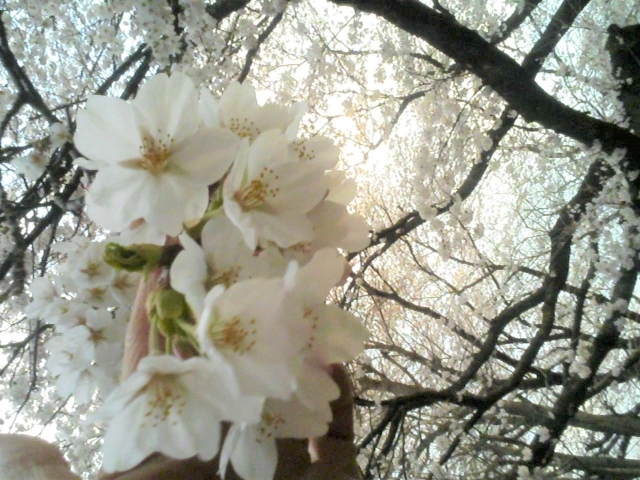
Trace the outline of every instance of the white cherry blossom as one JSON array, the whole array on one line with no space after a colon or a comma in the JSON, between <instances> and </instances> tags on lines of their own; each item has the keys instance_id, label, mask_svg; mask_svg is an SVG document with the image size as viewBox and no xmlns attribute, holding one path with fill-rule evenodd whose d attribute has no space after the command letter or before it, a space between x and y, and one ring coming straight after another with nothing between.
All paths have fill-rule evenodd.
<instances>
[{"instance_id":1,"label":"white cherry blossom","mask_svg":"<svg viewBox=\"0 0 640 480\"><path fill-rule=\"evenodd\" d=\"M314 233L310 248L314 252L325 247L336 247L349 252L359 251L367 247L369 243L369 232L371 228L361 215L348 212L346 206L355 198L357 188L354 180L346 178L344 172L332 170L326 173L326 177L329 187L328 193L321 203L315 207L306 215L312 223Z\"/></svg>"},{"instance_id":2,"label":"white cherry blossom","mask_svg":"<svg viewBox=\"0 0 640 480\"><path fill-rule=\"evenodd\" d=\"M270 130L259 135L251 145L245 141L227 179L223 185L224 210L229 219L240 229L249 248L255 249L260 240L269 240L284 248L312 238L312 225L305 215L324 198L328 190L323 173L332 166L331 161L318 161L302 162L289 156L286 136L276 130Z\"/></svg>"},{"instance_id":3,"label":"white cherry blossom","mask_svg":"<svg viewBox=\"0 0 640 480\"><path fill-rule=\"evenodd\" d=\"M205 300L205 308L197 326L197 336L203 352L215 362L222 362L232 366L241 388L245 394L267 396L285 399L290 397L296 386L295 360L305 345L309 327L302 320L302 312L296 301L290 301L283 278L265 279L257 278L236 283L226 290L220 285L209 292Z\"/></svg>"},{"instance_id":4,"label":"white cherry blossom","mask_svg":"<svg viewBox=\"0 0 640 480\"><path fill-rule=\"evenodd\" d=\"M156 451L174 458L182 459L196 456L205 461L212 459L219 451L221 421L257 421L261 412L263 399L255 397L240 396L233 377L224 365L215 365L202 357L196 357L183 361L168 355L144 357L136 370L106 401L98 417L110 420L104 439L104 460L103 469L107 472L129 470Z\"/></svg>"},{"instance_id":5,"label":"white cherry blossom","mask_svg":"<svg viewBox=\"0 0 640 480\"><path fill-rule=\"evenodd\" d=\"M25 307L24 311L27 316L31 318L36 318L47 319L59 312L59 309L64 301L62 297L63 291L61 282L58 277L52 279L45 277L34 278L29 287L30 292L32 296L32 301Z\"/></svg>"},{"instance_id":6,"label":"white cherry blossom","mask_svg":"<svg viewBox=\"0 0 640 480\"><path fill-rule=\"evenodd\" d=\"M11 160L11 164L15 169L16 173L24 176L27 181L35 181L43 174L46 169L48 161L48 157L39 152L33 152L31 154Z\"/></svg>"},{"instance_id":7,"label":"white cherry blossom","mask_svg":"<svg viewBox=\"0 0 640 480\"><path fill-rule=\"evenodd\" d=\"M100 242L92 242L75 255L70 256L69 261L66 265L65 272L77 287L87 289L104 286L110 283L114 275L114 269L103 260L104 244Z\"/></svg>"},{"instance_id":8,"label":"white cherry blossom","mask_svg":"<svg viewBox=\"0 0 640 480\"><path fill-rule=\"evenodd\" d=\"M79 404L84 404L90 401L97 387L107 379L101 369L94 366L93 361L95 351L90 339L90 332L85 329L78 329L77 327L68 331L61 337L54 337L47 342L47 349L51 352L47 362L47 368L56 379L56 390L59 396L63 398L73 395Z\"/></svg>"},{"instance_id":9,"label":"white cherry blossom","mask_svg":"<svg viewBox=\"0 0 640 480\"><path fill-rule=\"evenodd\" d=\"M272 129L277 129L286 136L287 141L291 142L295 139L300 121L306 109L306 105L302 102L296 103L289 107L273 104L259 105L256 98L256 91L250 83L231 82L219 100L214 99L209 90L203 90L201 94L200 111L205 125L213 127L223 127L229 129L241 137L254 140L262 133Z\"/></svg>"},{"instance_id":10,"label":"white cherry blossom","mask_svg":"<svg viewBox=\"0 0 640 480\"><path fill-rule=\"evenodd\" d=\"M174 289L184 294L189 305L196 316L200 316L204 306L204 300L208 290L215 285L221 285L228 287L239 281L257 277L268 278L283 274L286 269L287 262L280 254L271 249L255 253L244 243L241 233L223 214L210 219L204 227L201 234L202 247L186 234L181 234L179 238L184 248L178 255L172 264L170 274L171 284Z\"/></svg>"},{"instance_id":11,"label":"white cherry blossom","mask_svg":"<svg viewBox=\"0 0 640 480\"><path fill-rule=\"evenodd\" d=\"M307 407L295 396L289 400L267 399L259 422L254 424L246 423L233 424L227 435L220 454L220 470L224 475L230 462L235 470L245 480L253 480L272 479L276 469L278 460L276 442L276 438L305 438L321 436L326 432L332 417L329 401L337 398L340 389L329 379L333 386L328 389L319 388L324 408L313 410Z\"/></svg>"},{"instance_id":12,"label":"white cherry blossom","mask_svg":"<svg viewBox=\"0 0 640 480\"><path fill-rule=\"evenodd\" d=\"M98 215L93 219L99 223L127 224L141 218L158 231L171 236L178 235L186 222L198 220L208 206L208 185L215 183L224 175L234 158L238 147L238 137L226 129L201 127L198 112L198 94L191 80L182 73L174 73L169 77L163 74L155 76L141 88L135 100L129 103L118 99L96 96L89 99L86 108L78 113L77 128L74 138L76 146L88 159L96 161L95 168L99 170L87 196L87 202L104 208L92 210Z\"/></svg>"}]
</instances>

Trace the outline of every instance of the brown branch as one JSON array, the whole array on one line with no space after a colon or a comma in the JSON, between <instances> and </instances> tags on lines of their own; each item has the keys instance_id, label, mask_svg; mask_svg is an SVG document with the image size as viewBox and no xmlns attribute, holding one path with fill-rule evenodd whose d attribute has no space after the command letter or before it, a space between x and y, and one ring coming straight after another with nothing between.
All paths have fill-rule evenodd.
<instances>
[{"instance_id":1,"label":"brown branch","mask_svg":"<svg viewBox=\"0 0 640 480\"><path fill-rule=\"evenodd\" d=\"M550 438L541 442L537 437L531 446L533 455L529 464L530 468L547 465L553 457L555 446L555 440L559 438L584 401L587 399L589 386L592 385L598 369L607 355L615 346L620 335L620 331L615 323L621 316L621 312L616 308L605 320L593 342L591 353L586 365L591 373L585 378L575 377L570 379L565 385L557 400L553 409L553 415L546 425L550 433ZM640 267L636 252L634 256L634 265L631 270L623 271L621 276L615 285L612 297L613 302L622 301L627 304L633 293Z\"/></svg>"},{"instance_id":2,"label":"brown branch","mask_svg":"<svg viewBox=\"0 0 640 480\"><path fill-rule=\"evenodd\" d=\"M439 13L418 0L406 0L391 2L384 0L330 0L339 5L346 5L381 17L404 31L424 40L470 70L506 100L511 108L516 110L527 122L538 122L544 127L591 146L597 141L607 154L618 148L627 148L629 163L621 166L625 171L640 170L640 138L626 130L615 125L594 118L565 106L534 82L529 71L496 47L482 38L478 33L463 26L448 16Z\"/></svg>"},{"instance_id":3,"label":"brown branch","mask_svg":"<svg viewBox=\"0 0 640 480\"><path fill-rule=\"evenodd\" d=\"M245 63L242 70L239 75L238 82L242 83L248 75L251 67L260 47L267 39L275 29L282 19L285 13L284 10L278 13L271 21L267 27L259 36L256 42L256 45L248 50Z\"/></svg>"},{"instance_id":4,"label":"brown branch","mask_svg":"<svg viewBox=\"0 0 640 480\"><path fill-rule=\"evenodd\" d=\"M555 48L562 37L571 26L577 17L588 4L590 0L564 0L552 18L547 27L533 47L521 65L533 78L540 71L545 60L548 56Z\"/></svg>"},{"instance_id":5,"label":"brown branch","mask_svg":"<svg viewBox=\"0 0 640 480\"><path fill-rule=\"evenodd\" d=\"M494 45L502 42L507 38L527 20L535 8L540 4L542 0L525 0L523 7L520 11L515 11L502 25L499 33L490 38L489 42Z\"/></svg>"},{"instance_id":6,"label":"brown branch","mask_svg":"<svg viewBox=\"0 0 640 480\"><path fill-rule=\"evenodd\" d=\"M250 0L218 0L215 4L211 5L207 5L205 8L206 13L216 20L220 21L224 19L236 11L241 9L245 7L249 4Z\"/></svg>"}]
</instances>

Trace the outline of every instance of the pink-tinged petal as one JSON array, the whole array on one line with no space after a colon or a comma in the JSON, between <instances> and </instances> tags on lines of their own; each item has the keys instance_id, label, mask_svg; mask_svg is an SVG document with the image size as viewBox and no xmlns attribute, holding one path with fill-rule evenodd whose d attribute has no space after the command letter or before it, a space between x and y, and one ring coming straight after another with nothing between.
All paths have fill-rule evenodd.
<instances>
[{"instance_id":1,"label":"pink-tinged petal","mask_svg":"<svg viewBox=\"0 0 640 480\"><path fill-rule=\"evenodd\" d=\"M139 91L133 103L145 119L143 123L147 126L149 133L160 140L170 136L177 142L193 134L199 126L200 119L196 113L198 109L198 93L190 78L179 71L168 76L164 74L157 75L148 80Z\"/></svg>"},{"instance_id":2,"label":"pink-tinged petal","mask_svg":"<svg viewBox=\"0 0 640 480\"><path fill-rule=\"evenodd\" d=\"M306 265L300 269L296 277L296 292L301 301L304 305L323 304L331 288L335 287L342 277L347 266L346 260L333 248L325 248L315 253L311 261Z\"/></svg>"},{"instance_id":3,"label":"pink-tinged petal","mask_svg":"<svg viewBox=\"0 0 640 480\"><path fill-rule=\"evenodd\" d=\"M74 142L77 149L90 160L96 161L96 168L101 167L100 162L115 164L119 162L134 159L140 157L140 139L136 123L134 119L134 108L123 100L99 96L93 96L87 102L85 109L78 112L77 121L77 127L74 137Z\"/></svg>"},{"instance_id":4,"label":"pink-tinged petal","mask_svg":"<svg viewBox=\"0 0 640 480\"><path fill-rule=\"evenodd\" d=\"M269 205L276 210L290 209L299 212L306 213L321 202L326 195L328 191L324 177L324 168L321 164L296 162L290 162L273 168L273 172L267 179L270 189L279 191L274 197L269 199Z\"/></svg>"},{"instance_id":5,"label":"pink-tinged petal","mask_svg":"<svg viewBox=\"0 0 640 480\"><path fill-rule=\"evenodd\" d=\"M249 179L258 179L262 173L265 173L277 166L289 161L288 154L288 146L286 138L279 130L273 129L265 132L259 135L252 144L249 154L247 174Z\"/></svg>"},{"instance_id":6,"label":"pink-tinged petal","mask_svg":"<svg viewBox=\"0 0 640 480\"><path fill-rule=\"evenodd\" d=\"M238 475L245 480L269 480L273 479L277 465L277 449L274 437L266 437L259 432L256 425L233 425L229 432L221 453L220 464L220 472L224 476L229 460Z\"/></svg>"},{"instance_id":7,"label":"pink-tinged petal","mask_svg":"<svg viewBox=\"0 0 640 480\"><path fill-rule=\"evenodd\" d=\"M275 242L280 248L286 248L301 242L312 240L312 229L311 224L304 214L289 211L281 212L275 215L257 210L248 213L247 217L251 217L252 224L258 232L258 237L269 239Z\"/></svg>"},{"instance_id":8,"label":"pink-tinged petal","mask_svg":"<svg viewBox=\"0 0 640 480\"><path fill-rule=\"evenodd\" d=\"M364 350L364 343L371 335L358 318L349 312L345 311L334 305L322 305L317 307L317 311L320 316L315 334L316 340L312 353L324 364L345 362L352 360Z\"/></svg>"},{"instance_id":9,"label":"pink-tinged petal","mask_svg":"<svg viewBox=\"0 0 640 480\"><path fill-rule=\"evenodd\" d=\"M199 113L205 126L218 128L222 126L220 115L219 104L218 100L215 99L209 90L203 89L200 94Z\"/></svg>"},{"instance_id":10,"label":"pink-tinged petal","mask_svg":"<svg viewBox=\"0 0 640 480\"><path fill-rule=\"evenodd\" d=\"M229 130L217 128L202 127L195 133L178 144L170 158L171 167L187 173L193 180L208 185L212 184L219 180L227 171L236 157L240 148L241 139Z\"/></svg>"}]
</instances>

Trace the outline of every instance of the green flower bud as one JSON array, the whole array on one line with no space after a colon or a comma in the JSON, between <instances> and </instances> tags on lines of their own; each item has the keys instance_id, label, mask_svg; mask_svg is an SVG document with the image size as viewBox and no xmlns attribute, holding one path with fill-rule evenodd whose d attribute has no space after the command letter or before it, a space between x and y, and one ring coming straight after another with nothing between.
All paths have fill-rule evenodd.
<instances>
[{"instance_id":1,"label":"green flower bud","mask_svg":"<svg viewBox=\"0 0 640 480\"><path fill-rule=\"evenodd\" d=\"M186 303L183 295L176 291L171 289L167 289L159 292L155 299L155 306L157 314L162 318L171 319L177 319L181 318L186 310Z\"/></svg>"},{"instance_id":2,"label":"green flower bud","mask_svg":"<svg viewBox=\"0 0 640 480\"><path fill-rule=\"evenodd\" d=\"M157 245L147 244L132 245L127 247L114 243L108 243L105 248L103 257L106 263L118 270L124 270L132 272L140 271L144 271L148 272L159 266L163 252L163 247Z\"/></svg>"}]
</instances>

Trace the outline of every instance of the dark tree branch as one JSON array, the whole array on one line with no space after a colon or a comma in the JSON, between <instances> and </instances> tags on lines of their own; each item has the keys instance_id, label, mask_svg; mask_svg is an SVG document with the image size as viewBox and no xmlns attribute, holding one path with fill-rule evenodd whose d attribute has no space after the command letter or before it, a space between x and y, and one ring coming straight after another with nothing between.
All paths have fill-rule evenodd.
<instances>
[{"instance_id":1,"label":"dark tree branch","mask_svg":"<svg viewBox=\"0 0 640 480\"><path fill-rule=\"evenodd\" d=\"M10 48L3 18L3 12L0 10L0 60L16 87L19 93L23 98L24 102L30 105L44 116L51 124L59 121L46 104L40 94L34 86L28 76L18 62Z\"/></svg>"},{"instance_id":2,"label":"dark tree branch","mask_svg":"<svg viewBox=\"0 0 640 480\"><path fill-rule=\"evenodd\" d=\"M597 141L607 154L618 148L624 148L628 150L629 164L620 166L627 171L640 169L640 138L626 130L615 125L594 118L566 106L545 91L533 81L530 72L475 32L461 25L447 15L441 14L417 0L406 0L390 2L386 0L330 0L339 5L346 5L381 17L403 30L424 40L470 70L505 99L511 108L515 110L528 122L536 122L549 129L591 146Z\"/></svg>"},{"instance_id":3,"label":"dark tree branch","mask_svg":"<svg viewBox=\"0 0 640 480\"><path fill-rule=\"evenodd\" d=\"M217 21L221 21L236 11L241 9L245 7L249 4L250 0L219 0L212 5L207 5L205 9L208 14Z\"/></svg>"},{"instance_id":4,"label":"dark tree branch","mask_svg":"<svg viewBox=\"0 0 640 480\"><path fill-rule=\"evenodd\" d=\"M275 29L282 19L285 13L284 10L278 13L271 21L267 27L259 36L254 47L251 48L247 53L246 60L242 70L239 75L238 80L241 84L246 79L255 58L258 53L260 47L267 39Z\"/></svg>"},{"instance_id":5,"label":"dark tree branch","mask_svg":"<svg viewBox=\"0 0 640 480\"><path fill-rule=\"evenodd\" d=\"M571 26L577 17L588 4L590 0L564 0L552 18L547 27L533 47L522 64L522 68L528 71L532 77L535 77L542 67L545 60L556 47L561 38Z\"/></svg>"},{"instance_id":6,"label":"dark tree branch","mask_svg":"<svg viewBox=\"0 0 640 480\"><path fill-rule=\"evenodd\" d=\"M534 10L540 4L542 0L525 0L524 4L520 11L516 10L505 22L501 27L500 32L492 37L489 41L493 45L500 43L506 39L526 21Z\"/></svg>"},{"instance_id":7,"label":"dark tree branch","mask_svg":"<svg viewBox=\"0 0 640 480\"><path fill-rule=\"evenodd\" d=\"M550 433L550 438L543 441L536 439L531 447L533 455L529 464L531 468L548 464L553 457L555 446L555 440L561 436L569 423L588 396L588 387L592 385L598 369L605 358L614 347L620 335L620 330L615 323L621 316L620 308L615 308L611 314L605 320L593 343L591 355L587 361L589 375L585 378L576 377L568 379L553 408L553 417L546 423ZM626 305L633 294L640 265L635 251L633 268L622 272L620 279L616 282L612 297L613 302L621 301Z\"/></svg>"}]
</instances>

